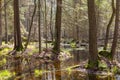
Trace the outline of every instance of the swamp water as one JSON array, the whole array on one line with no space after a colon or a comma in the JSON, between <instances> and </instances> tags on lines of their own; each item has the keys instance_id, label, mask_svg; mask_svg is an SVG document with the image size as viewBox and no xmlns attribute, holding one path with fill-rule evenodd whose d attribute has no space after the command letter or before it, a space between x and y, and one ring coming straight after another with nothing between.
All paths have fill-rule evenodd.
<instances>
[{"instance_id":1,"label":"swamp water","mask_svg":"<svg viewBox=\"0 0 120 80\"><path fill-rule=\"evenodd\" d=\"M80 68L75 69L71 69L68 67L72 66L77 65L86 60L87 59L86 52L82 51L84 52L78 51L74 51L70 53L74 56L72 58L60 63L60 67L61 67L60 69L56 69L54 64L51 61L47 60L38 59L38 58L32 56L28 58L27 56L26 58L21 60L22 59L16 58L18 59L14 58L16 59L11 58L7 58L7 62L6 65L2 66L0 71L4 71L5 70L11 73L9 73L9 74L13 75L7 78L3 77L0 74L0 80L120 80L120 75L113 75L107 76L103 75L101 76L90 74L89 75L85 69L78 69ZM15 76L14 71L18 72L18 74L16 74ZM75 54L72 54L73 53ZM10 65L7 65L8 64Z\"/></svg>"}]
</instances>

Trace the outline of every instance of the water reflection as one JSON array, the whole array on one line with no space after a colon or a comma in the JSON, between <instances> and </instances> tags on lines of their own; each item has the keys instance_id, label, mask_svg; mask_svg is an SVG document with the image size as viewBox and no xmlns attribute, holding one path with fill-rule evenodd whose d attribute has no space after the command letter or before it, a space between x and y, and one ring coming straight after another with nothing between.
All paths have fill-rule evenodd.
<instances>
[{"instance_id":1,"label":"water reflection","mask_svg":"<svg viewBox=\"0 0 120 80\"><path fill-rule=\"evenodd\" d=\"M26 59L22 59L22 61L20 58L10 59L12 58L8 59L7 65L8 64L10 64L6 66L5 69L7 69L12 72L14 72L14 71L23 75L19 76L20 79L16 78L16 76L15 76L10 79L7 80L21 80L19 79L24 80L120 80L120 76L119 75L113 76L101 76L95 75L91 73L92 74L88 74L87 71L85 72L79 69L80 68L76 69L69 69L68 67L81 63L87 59L87 55L86 57L87 52L83 51L76 51L75 53L75 51L72 53L73 57L74 58L71 58L65 61L61 62L56 61L55 63L52 62L47 60L43 60L37 59L32 56L28 58L28 56ZM17 65L12 65L15 64Z\"/></svg>"},{"instance_id":2,"label":"water reflection","mask_svg":"<svg viewBox=\"0 0 120 80\"><path fill-rule=\"evenodd\" d=\"M58 76L54 76L56 75L51 72L45 74L47 75L43 74L41 79L39 80L120 80L119 78L115 79L115 78L111 76L107 77L103 77L105 78L101 77L101 78L95 75L83 75L77 71L70 72L72 73L70 74L66 71L62 71L61 78ZM55 72L56 74L56 71Z\"/></svg>"}]
</instances>

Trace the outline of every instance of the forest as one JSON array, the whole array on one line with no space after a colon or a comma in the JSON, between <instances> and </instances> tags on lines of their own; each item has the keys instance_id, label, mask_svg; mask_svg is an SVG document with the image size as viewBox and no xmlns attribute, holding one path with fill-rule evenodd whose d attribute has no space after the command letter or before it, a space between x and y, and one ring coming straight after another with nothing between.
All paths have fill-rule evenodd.
<instances>
[{"instance_id":1,"label":"forest","mask_svg":"<svg viewBox=\"0 0 120 80\"><path fill-rule=\"evenodd\" d=\"M120 0L24 0L0 0L0 80L120 80L120 33L120 4Z\"/></svg>"}]
</instances>

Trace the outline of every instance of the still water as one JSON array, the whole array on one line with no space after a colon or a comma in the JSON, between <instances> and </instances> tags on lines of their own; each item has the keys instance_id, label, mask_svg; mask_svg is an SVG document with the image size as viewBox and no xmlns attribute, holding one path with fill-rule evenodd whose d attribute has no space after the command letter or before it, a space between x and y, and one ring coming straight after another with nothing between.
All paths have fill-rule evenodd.
<instances>
[{"instance_id":1,"label":"still water","mask_svg":"<svg viewBox=\"0 0 120 80\"><path fill-rule=\"evenodd\" d=\"M75 69L68 68L71 66L78 65L84 61L87 60L87 55L86 57L87 52L81 51L83 52L79 51L73 51L75 52L71 52L71 54L73 57L64 61L59 63L55 65L55 63L54 65L51 61L47 60L44 60L36 58L34 56L23 58L25 59L21 58L7 58L7 63L5 63L10 65L6 65L1 69L6 70L7 70L11 72L12 73L16 72L20 74L13 75L12 77L11 77L7 79L0 78L0 80L120 80L120 75L111 75L107 76L103 75L98 75L88 74L86 70L84 69L79 68ZM60 64L60 68L55 68L56 65Z\"/></svg>"}]
</instances>

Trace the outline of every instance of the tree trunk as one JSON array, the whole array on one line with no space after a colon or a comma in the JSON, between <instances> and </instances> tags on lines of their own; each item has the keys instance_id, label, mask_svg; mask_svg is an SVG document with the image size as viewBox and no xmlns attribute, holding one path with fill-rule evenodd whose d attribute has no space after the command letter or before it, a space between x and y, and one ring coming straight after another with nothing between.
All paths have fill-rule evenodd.
<instances>
[{"instance_id":1,"label":"tree trunk","mask_svg":"<svg viewBox=\"0 0 120 80\"><path fill-rule=\"evenodd\" d=\"M14 69L17 77L20 76L21 76L22 66L21 65L21 60L22 58L15 55L16 54L19 54L15 51L22 51L23 48L22 43L21 36L20 23L19 9L19 0L14 0L14 48L15 52L13 53L12 53L14 56L14 61L15 61L14 65ZM17 80L22 80L22 78L21 77Z\"/></svg>"},{"instance_id":2,"label":"tree trunk","mask_svg":"<svg viewBox=\"0 0 120 80\"><path fill-rule=\"evenodd\" d=\"M2 0L0 0L0 47L2 44L2 15L1 17L2 13L2 8L1 10L2 4Z\"/></svg>"},{"instance_id":3,"label":"tree trunk","mask_svg":"<svg viewBox=\"0 0 120 80\"><path fill-rule=\"evenodd\" d=\"M107 26L106 33L106 35L104 45L104 50L108 49L107 48L109 37L110 27L114 19L115 13L114 0L112 0L112 4L110 5L112 5L112 9L113 11L109 22Z\"/></svg>"},{"instance_id":4,"label":"tree trunk","mask_svg":"<svg viewBox=\"0 0 120 80\"><path fill-rule=\"evenodd\" d=\"M27 41L25 45L24 52L26 50L28 45L30 41L31 32L33 24L35 13L36 15L36 9L37 7L36 0L34 0L34 5L35 5L34 9L31 20L29 28L29 31Z\"/></svg>"},{"instance_id":5,"label":"tree trunk","mask_svg":"<svg viewBox=\"0 0 120 80\"><path fill-rule=\"evenodd\" d=\"M45 19L44 25L45 27L45 40L46 44L45 42L46 46L46 50L48 47L47 43L48 39L48 35L47 28L48 30L47 25L47 13L46 8L47 10L46 0L45 1L45 17L44 15Z\"/></svg>"},{"instance_id":6,"label":"tree trunk","mask_svg":"<svg viewBox=\"0 0 120 80\"><path fill-rule=\"evenodd\" d=\"M120 15L120 0L116 0L116 14L115 23L114 36L111 50L112 57L112 61L116 52L117 42L119 32L118 34L119 27Z\"/></svg>"},{"instance_id":7,"label":"tree trunk","mask_svg":"<svg viewBox=\"0 0 120 80\"><path fill-rule=\"evenodd\" d=\"M57 0L57 5L56 16L55 29L55 41L53 49L54 52L57 56L60 52L60 46L61 32L61 24L62 10L62 0Z\"/></svg>"},{"instance_id":8,"label":"tree trunk","mask_svg":"<svg viewBox=\"0 0 120 80\"><path fill-rule=\"evenodd\" d=\"M54 38L53 37L53 26L52 24L53 20L52 22L53 15L53 11L52 7L53 9L53 4L52 0L51 1L51 10L50 23L50 31L52 43Z\"/></svg>"},{"instance_id":9,"label":"tree trunk","mask_svg":"<svg viewBox=\"0 0 120 80\"><path fill-rule=\"evenodd\" d=\"M76 39L74 40L78 41L79 39L79 26L77 25L78 21L78 17L77 6L76 6L78 2L78 0L74 0L75 2L75 23L76 35Z\"/></svg>"},{"instance_id":10,"label":"tree trunk","mask_svg":"<svg viewBox=\"0 0 120 80\"><path fill-rule=\"evenodd\" d=\"M19 14L19 0L14 0L14 38L15 42L14 49L18 51L22 50L23 46L22 45L21 34L20 27Z\"/></svg>"},{"instance_id":11,"label":"tree trunk","mask_svg":"<svg viewBox=\"0 0 120 80\"><path fill-rule=\"evenodd\" d=\"M39 37L39 53L41 53L41 14L40 9L41 11L40 6L41 8L41 4L40 0L38 0L38 31L39 35L38 33Z\"/></svg>"},{"instance_id":12,"label":"tree trunk","mask_svg":"<svg viewBox=\"0 0 120 80\"><path fill-rule=\"evenodd\" d=\"M95 4L95 0L87 0L88 2L88 11L89 25L89 66L90 64L89 68L94 69L98 67L98 55L97 42L97 30L96 17Z\"/></svg>"},{"instance_id":13,"label":"tree trunk","mask_svg":"<svg viewBox=\"0 0 120 80\"><path fill-rule=\"evenodd\" d=\"M5 18L4 16L5 20L5 42L7 45L8 41L8 32L7 19L7 15L6 11L6 7L5 3L6 5L6 0L4 0L4 10Z\"/></svg>"},{"instance_id":14,"label":"tree trunk","mask_svg":"<svg viewBox=\"0 0 120 80\"><path fill-rule=\"evenodd\" d=\"M79 26L77 25L78 21L78 17L77 6L76 6L78 2L78 0L73 0L74 6L74 23L75 27L73 27L74 33L73 32L74 36L73 37L76 42L79 38Z\"/></svg>"}]
</instances>

